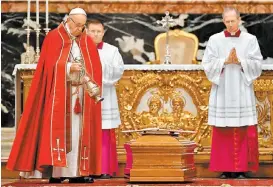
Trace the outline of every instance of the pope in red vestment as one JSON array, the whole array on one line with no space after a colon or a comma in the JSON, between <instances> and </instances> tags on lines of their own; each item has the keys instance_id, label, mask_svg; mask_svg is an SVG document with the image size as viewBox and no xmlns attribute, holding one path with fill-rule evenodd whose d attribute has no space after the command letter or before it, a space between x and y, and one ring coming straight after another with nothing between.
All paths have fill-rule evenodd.
<instances>
[{"instance_id":1,"label":"pope in red vestment","mask_svg":"<svg viewBox=\"0 0 273 187\"><path fill-rule=\"evenodd\" d=\"M50 166L62 168L70 167L67 156L71 151L72 147L72 141L74 134L72 126L71 118L74 114L75 105L80 104L72 102L73 92L71 92L74 83L68 77L68 63L70 58L75 46L79 51L83 60L86 73L101 87L102 81L102 73L100 60L96 46L90 37L88 37L84 28L86 20L77 23L76 18L79 8L70 12L67 22L61 23L57 28L48 33L44 40L40 56L27 99L7 165L7 169L26 172L30 172L37 170L44 173ZM101 144L102 139L101 126L101 104L94 101L83 88L79 83L78 87L82 89L80 105L76 114L81 116L78 121L81 126L79 131L78 148L76 157L78 158L77 169L78 176L101 175ZM71 64L70 71L79 71L79 66ZM79 12L86 15L82 8Z\"/></svg>"}]
</instances>

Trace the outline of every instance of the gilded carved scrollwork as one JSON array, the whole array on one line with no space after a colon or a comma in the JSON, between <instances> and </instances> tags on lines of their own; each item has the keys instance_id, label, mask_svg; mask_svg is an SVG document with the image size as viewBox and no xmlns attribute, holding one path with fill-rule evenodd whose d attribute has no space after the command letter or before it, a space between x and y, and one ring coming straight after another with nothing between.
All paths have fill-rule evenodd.
<instances>
[{"instance_id":1,"label":"gilded carved scrollwork","mask_svg":"<svg viewBox=\"0 0 273 187\"><path fill-rule=\"evenodd\" d=\"M123 145L124 142L139 137L137 133L127 134L120 132L124 130L133 130L152 127L157 127L166 129L195 131L195 134L183 133L181 137L196 141L198 147L198 151L202 151L206 147L210 147L211 133L211 127L207 124L208 108L208 102L211 85L207 79L203 71L158 71L154 70L148 71L137 71L131 70L125 72L122 78L117 85L117 90L122 123L118 133L119 145ZM259 135L259 144L261 148L273 148L273 118L271 117L273 113L273 72L268 71L264 71L261 77L253 83L257 100L258 123Z\"/></svg>"},{"instance_id":2,"label":"gilded carved scrollwork","mask_svg":"<svg viewBox=\"0 0 273 187\"><path fill-rule=\"evenodd\" d=\"M197 71L193 71L189 72L185 71L176 71L176 74L171 71L130 71L127 80L121 80L117 87L122 123L120 130L132 130L155 127L167 129L179 130L196 131L194 134L186 133L182 133L183 137L191 140L195 140L201 150L203 146L201 140L203 139L210 138L210 128L205 122L207 119L207 98L210 85L205 82L203 72ZM187 102L185 98L185 94L187 96L187 100L191 100L193 108L191 112L185 109ZM131 139L140 135L132 132L131 134L121 134L123 137ZM146 105L146 110L139 109L139 104Z\"/></svg>"},{"instance_id":3,"label":"gilded carved scrollwork","mask_svg":"<svg viewBox=\"0 0 273 187\"><path fill-rule=\"evenodd\" d=\"M272 119L273 111L273 73L269 71L265 71L261 77L257 80L254 83L255 93L257 100L258 123L259 129L259 143L260 147L268 148L272 148L273 146L273 117Z\"/></svg>"}]
</instances>

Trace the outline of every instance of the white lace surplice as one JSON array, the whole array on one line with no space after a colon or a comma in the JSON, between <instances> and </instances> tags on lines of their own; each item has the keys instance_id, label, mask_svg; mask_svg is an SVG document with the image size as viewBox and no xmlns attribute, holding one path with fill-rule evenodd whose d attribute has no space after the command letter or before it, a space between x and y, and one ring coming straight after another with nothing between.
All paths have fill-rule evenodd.
<instances>
[{"instance_id":1,"label":"white lace surplice","mask_svg":"<svg viewBox=\"0 0 273 187\"><path fill-rule=\"evenodd\" d=\"M225 37L224 33L222 32L211 36L206 48L202 62L202 65L209 80L213 83L212 86L209 101L209 109L208 124L211 125L221 127L237 127L257 124L256 102L252 83L256 78L260 76L262 71L261 64L262 57L256 37L244 32L241 33L240 37ZM235 47L238 58L242 65L236 65L232 64L228 65L224 65L225 60L228 58L230 52L233 47Z\"/></svg>"}]
</instances>

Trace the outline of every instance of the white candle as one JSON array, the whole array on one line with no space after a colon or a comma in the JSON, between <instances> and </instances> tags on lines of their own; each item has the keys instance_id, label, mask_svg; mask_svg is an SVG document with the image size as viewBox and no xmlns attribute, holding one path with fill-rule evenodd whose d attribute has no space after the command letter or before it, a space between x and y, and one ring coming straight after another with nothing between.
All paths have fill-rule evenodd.
<instances>
[{"instance_id":1,"label":"white candle","mask_svg":"<svg viewBox=\"0 0 273 187\"><path fill-rule=\"evenodd\" d=\"M27 22L29 26L30 22L30 10L31 2L30 4L31 0L28 0L27 14Z\"/></svg>"},{"instance_id":2,"label":"white candle","mask_svg":"<svg viewBox=\"0 0 273 187\"><path fill-rule=\"evenodd\" d=\"M49 14L48 10L49 12L48 7L48 0L46 0L46 24L48 27L48 22L49 16L48 18Z\"/></svg>"},{"instance_id":3,"label":"white candle","mask_svg":"<svg viewBox=\"0 0 273 187\"><path fill-rule=\"evenodd\" d=\"M36 0L36 23L38 27L39 24L39 0Z\"/></svg>"}]
</instances>

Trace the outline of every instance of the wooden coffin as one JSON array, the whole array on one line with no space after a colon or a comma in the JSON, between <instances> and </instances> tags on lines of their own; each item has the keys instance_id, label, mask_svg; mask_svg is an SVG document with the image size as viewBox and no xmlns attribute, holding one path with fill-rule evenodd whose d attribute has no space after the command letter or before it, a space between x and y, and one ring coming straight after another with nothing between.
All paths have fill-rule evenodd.
<instances>
[{"instance_id":1,"label":"wooden coffin","mask_svg":"<svg viewBox=\"0 0 273 187\"><path fill-rule=\"evenodd\" d=\"M126 146L130 146L129 153L127 151L128 157L126 157L133 161L127 166L127 176L129 167L131 167L129 176L130 182L158 181L159 182L175 182L188 181L196 176L196 171L194 163L194 149L196 146L195 142L190 141L186 140L180 140L180 138L168 135L151 134L147 135L141 135L138 139L126 144Z\"/></svg>"}]
</instances>

